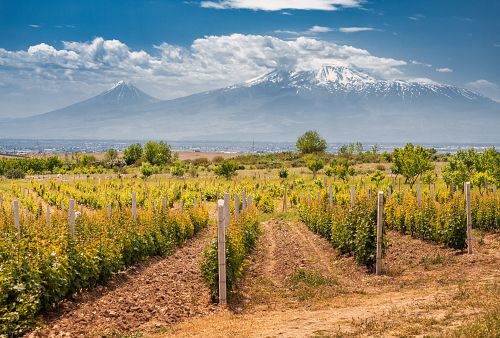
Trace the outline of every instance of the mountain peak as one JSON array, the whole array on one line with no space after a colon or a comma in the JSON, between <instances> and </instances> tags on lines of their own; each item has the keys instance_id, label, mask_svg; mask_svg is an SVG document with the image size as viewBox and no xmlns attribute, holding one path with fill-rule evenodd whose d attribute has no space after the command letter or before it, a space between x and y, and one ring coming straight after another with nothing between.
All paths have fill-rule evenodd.
<instances>
[{"instance_id":1,"label":"mountain peak","mask_svg":"<svg viewBox=\"0 0 500 338\"><path fill-rule=\"evenodd\" d=\"M157 99L145 93L136 87L134 85L123 80L120 80L111 87L111 88L97 96L96 99L104 101L111 104L120 104L129 105L149 103L157 102Z\"/></svg>"}]
</instances>

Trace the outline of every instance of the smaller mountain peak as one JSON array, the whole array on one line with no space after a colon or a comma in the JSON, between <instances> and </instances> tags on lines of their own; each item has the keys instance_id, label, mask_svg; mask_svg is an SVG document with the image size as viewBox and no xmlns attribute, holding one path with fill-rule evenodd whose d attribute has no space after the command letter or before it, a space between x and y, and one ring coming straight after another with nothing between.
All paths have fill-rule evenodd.
<instances>
[{"instance_id":1,"label":"smaller mountain peak","mask_svg":"<svg viewBox=\"0 0 500 338\"><path fill-rule=\"evenodd\" d=\"M117 82L109 89L111 90L121 87L133 87L132 85L128 83L124 80L121 80Z\"/></svg>"}]
</instances>

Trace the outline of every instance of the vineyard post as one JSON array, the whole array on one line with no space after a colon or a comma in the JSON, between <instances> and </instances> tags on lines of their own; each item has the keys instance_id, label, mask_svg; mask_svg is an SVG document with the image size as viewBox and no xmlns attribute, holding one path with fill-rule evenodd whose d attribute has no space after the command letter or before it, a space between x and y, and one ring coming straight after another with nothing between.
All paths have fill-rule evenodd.
<instances>
[{"instance_id":1,"label":"vineyard post","mask_svg":"<svg viewBox=\"0 0 500 338\"><path fill-rule=\"evenodd\" d=\"M392 197L392 189L390 185L388 188L388 199L390 200Z\"/></svg>"},{"instance_id":2,"label":"vineyard post","mask_svg":"<svg viewBox=\"0 0 500 338\"><path fill-rule=\"evenodd\" d=\"M153 202L153 210L156 211L157 205L157 203L155 199Z\"/></svg>"},{"instance_id":3,"label":"vineyard post","mask_svg":"<svg viewBox=\"0 0 500 338\"><path fill-rule=\"evenodd\" d=\"M318 206L321 202L321 193L319 190L317 194Z\"/></svg>"},{"instance_id":4,"label":"vineyard post","mask_svg":"<svg viewBox=\"0 0 500 338\"><path fill-rule=\"evenodd\" d=\"M13 203L14 221L15 228L16 228L19 234L20 231L19 212L19 202L16 200L14 200Z\"/></svg>"},{"instance_id":5,"label":"vineyard post","mask_svg":"<svg viewBox=\"0 0 500 338\"><path fill-rule=\"evenodd\" d=\"M472 255L472 227L471 206L471 197L470 186L470 182L465 182L464 185L465 194L466 202L466 208L467 230L467 241L468 253Z\"/></svg>"},{"instance_id":6,"label":"vineyard post","mask_svg":"<svg viewBox=\"0 0 500 338\"><path fill-rule=\"evenodd\" d=\"M383 192L379 190L378 194L378 198L377 219L377 232L376 255L376 275L381 275L382 259L382 253L383 231L383 215L384 201Z\"/></svg>"},{"instance_id":7,"label":"vineyard post","mask_svg":"<svg viewBox=\"0 0 500 338\"><path fill-rule=\"evenodd\" d=\"M70 232L71 236L74 236L75 230L75 217L74 204L74 200L72 199L70 199L68 205L68 219L70 227Z\"/></svg>"},{"instance_id":8,"label":"vineyard post","mask_svg":"<svg viewBox=\"0 0 500 338\"><path fill-rule=\"evenodd\" d=\"M3 196L0 192L0 210L2 208L3 200Z\"/></svg>"},{"instance_id":9,"label":"vineyard post","mask_svg":"<svg viewBox=\"0 0 500 338\"><path fill-rule=\"evenodd\" d=\"M235 212L234 212L236 217L240 216L239 215L239 197L237 193L234 196L234 202L235 208Z\"/></svg>"},{"instance_id":10,"label":"vineyard post","mask_svg":"<svg viewBox=\"0 0 500 338\"><path fill-rule=\"evenodd\" d=\"M283 212L286 212L287 206L287 190L285 186L284 189L283 204Z\"/></svg>"},{"instance_id":11,"label":"vineyard post","mask_svg":"<svg viewBox=\"0 0 500 338\"><path fill-rule=\"evenodd\" d=\"M431 199L434 199L434 185L431 185L430 188L430 195Z\"/></svg>"},{"instance_id":12,"label":"vineyard post","mask_svg":"<svg viewBox=\"0 0 500 338\"><path fill-rule=\"evenodd\" d=\"M184 200L180 199L179 204L179 210L182 211L183 211L183 201Z\"/></svg>"},{"instance_id":13,"label":"vineyard post","mask_svg":"<svg viewBox=\"0 0 500 338\"><path fill-rule=\"evenodd\" d=\"M371 200L372 195L372 191L371 186L368 190L368 200Z\"/></svg>"},{"instance_id":14,"label":"vineyard post","mask_svg":"<svg viewBox=\"0 0 500 338\"><path fill-rule=\"evenodd\" d=\"M419 208L421 205L421 187L419 183L418 183L416 187L417 191L417 201Z\"/></svg>"},{"instance_id":15,"label":"vineyard post","mask_svg":"<svg viewBox=\"0 0 500 338\"><path fill-rule=\"evenodd\" d=\"M136 213L136 194L134 191L132 194L132 212L133 220L136 221L137 214Z\"/></svg>"},{"instance_id":16,"label":"vineyard post","mask_svg":"<svg viewBox=\"0 0 500 338\"><path fill-rule=\"evenodd\" d=\"M47 204L46 209L46 221L48 225L50 225L50 221L51 217L50 212L50 205Z\"/></svg>"},{"instance_id":17,"label":"vineyard post","mask_svg":"<svg viewBox=\"0 0 500 338\"><path fill-rule=\"evenodd\" d=\"M107 208L107 213L108 219L111 219L111 205L109 202Z\"/></svg>"},{"instance_id":18,"label":"vineyard post","mask_svg":"<svg viewBox=\"0 0 500 338\"><path fill-rule=\"evenodd\" d=\"M308 192L307 199L307 205L310 206L311 202L311 197L309 193Z\"/></svg>"},{"instance_id":19,"label":"vineyard post","mask_svg":"<svg viewBox=\"0 0 500 338\"><path fill-rule=\"evenodd\" d=\"M248 207L252 205L253 201L253 197L252 196L248 196L247 207L248 205Z\"/></svg>"},{"instance_id":20,"label":"vineyard post","mask_svg":"<svg viewBox=\"0 0 500 338\"><path fill-rule=\"evenodd\" d=\"M218 271L219 299L219 303L222 305L226 305L227 301L226 296L226 271L225 242L224 205L224 200L218 200Z\"/></svg>"},{"instance_id":21,"label":"vineyard post","mask_svg":"<svg viewBox=\"0 0 500 338\"><path fill-rule=\"evenodd\" d=\"M202 193L200 190L199 197L199 201L200 207L202 204L203 198Z\"/></svg>"},{"instance_id":22,"label":"vineyard post","mask_svg":"<svg viewBox=\"0 0 500 338\"><path fill-rule=\"evenodd\" d=\"M162 210L165 210L166 208L166 198L164 197L163 196L161 201L162 205Z\"/></svg>"},{"instance_id":23,"label":"vineyard post","mask_svg":"<svg viewBox=\"0 0 500 338\"><path fill-rule=\"evenodd\" d=\"M331 209L333 206L333 192L332 185L330 185L329 190L329 205Z\"/></svg>"},{"instance_id":24,"label":"vineyard post","mask_svg":"<svg viewBox=\"0 0 500 338\"><path fill-rule=\"evenodd\" d=\"M224 196L224 228L227 229L229 228L230 218L230 195L229 193L225 193Z\"/></svg>"},{"instance_id":25,"label":"vineyard post","mask_svg":"<svg viewBox=\"0 0 500 338\"><path fill-rule=\"evenodd\" d=\"M350 202L351 208L353 208L355 203L355 187L356 186L352 185L350 187Z\"/></svg>"},{"instance_id":26,"label":"vineyard post","mask_svg":"<svg viewBox=\"0 0 500 338\"><path fill-rule=\"evenodd\" d=\"M246 195L246 189L243 189L242 192L242 211L245 211L246 209L246 202L247 204Z\"/></svg>"},{"instance_id":27,"label":"vineyard post","mask_svg":"<svg viewBox=\"0 0 500 338\"><path fill-rule=\"evenodd\" d=\"M193 201L193 209L196 210L197 208L197 201L196 196Z\"/></svg>"}]
</instances>

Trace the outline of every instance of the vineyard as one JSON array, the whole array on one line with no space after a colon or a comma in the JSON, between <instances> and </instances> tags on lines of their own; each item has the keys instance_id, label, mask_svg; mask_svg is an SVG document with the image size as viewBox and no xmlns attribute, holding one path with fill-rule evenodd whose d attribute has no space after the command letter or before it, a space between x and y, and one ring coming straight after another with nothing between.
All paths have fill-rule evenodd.
<instances>
[{"instance_id":1,"label":"vineyard","mask_svg":"<svg viewBox=\"0 0 500 338\"><path fill-rule=\"evenodd\" d=\"M428 184L423 182L405 183L395 175L372 180L368 173L344 177L331 175L310 176L299 168L284 176L283 170L246 170L233 178L216 177L208 173L199 177L185 178L162 174L141 178L125 174L34 176L21 180L2 180L0 186L0 335L19 336L39 326L45 313L50 313L62 302L74 295L107 283L119 273L152 257L169 257L201 232L208 231L212 240L202 243L198 272L210 295L210 303L219 300L220 262L218 235L215 230L217 222L217 201L225 198L228 216L225 230L225 280L230 304L235 301L240 285L248 281L248 265L262 241L269 240L266 231L275 231L262 226L262 222L278 217L287 217L302 221L311 232L320 236L343 257L354 257L356 268L371 276L375 270L377 251L377 212L382 212L384 221L384 234L379 247L383 260L394 243L394 233L424 241L428 245L447 248L463 253L468 249L466 196L463 189L439 179ZM473 186L470 196L471 221L474 230L485 234L500 231L500 202L495 185L485 187ZM377 207L377 191L383 192L384 203L380 211ZM301 272L296 278L309 280L315 276ZM329 279L320 279L320 283L332 284ZM390 270L382 265L382 274Z\"/></svg>"}]
</instances>

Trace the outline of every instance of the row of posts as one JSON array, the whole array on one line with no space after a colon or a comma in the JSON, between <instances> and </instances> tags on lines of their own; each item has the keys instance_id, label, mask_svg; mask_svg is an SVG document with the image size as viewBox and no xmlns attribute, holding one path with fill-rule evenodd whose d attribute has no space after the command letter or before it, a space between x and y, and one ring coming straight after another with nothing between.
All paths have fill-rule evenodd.
<instances>
[{"instance_id":1,"label":"row of posts","mask_svg":"<svg viewBox=\"0 0 500 338\"><path fill-rule=\"evenodd\" d=\"M218 276L219 298L219 304L223 305L227 305L227 287L226 264L226 240L225 238L227 229L230 227L230 210L231 198L229 193L225 193L223 199L219 199L217 205L217 219L218 229L217 233L218 255ZM243 212L254 203L251 195L247 197L245 189L243 189L241 198L242 212ZM240 200L238 194L234 194L234 212L236 218L240 215Z\"/></svg>"}]
</instances>

